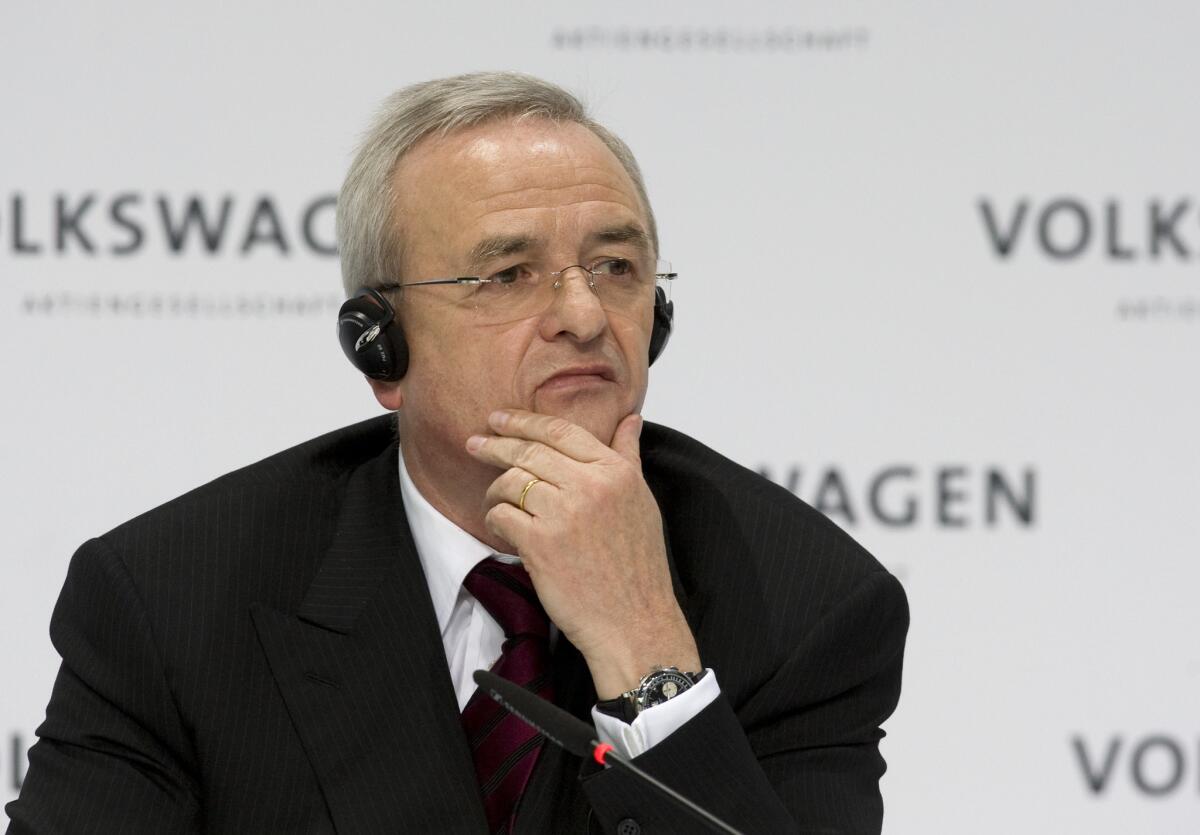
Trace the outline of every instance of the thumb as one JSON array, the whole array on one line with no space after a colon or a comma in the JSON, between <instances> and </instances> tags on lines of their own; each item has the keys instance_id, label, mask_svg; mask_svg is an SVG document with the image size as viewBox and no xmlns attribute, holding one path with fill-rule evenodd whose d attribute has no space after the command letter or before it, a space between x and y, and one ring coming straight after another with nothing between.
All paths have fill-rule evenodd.
<instances>
[{"instance_id":1,"label":"thumb","mask_svg":"<svg viewBox=\"0 0 1200 835\"><path fill-rule=\"evenodd\" d=\"M634 413L624 418L618 425L614 433L611 448L623 457L640 464L640 436L643 425L643 418L638 414Z\"/></svg>"}]
</instances>

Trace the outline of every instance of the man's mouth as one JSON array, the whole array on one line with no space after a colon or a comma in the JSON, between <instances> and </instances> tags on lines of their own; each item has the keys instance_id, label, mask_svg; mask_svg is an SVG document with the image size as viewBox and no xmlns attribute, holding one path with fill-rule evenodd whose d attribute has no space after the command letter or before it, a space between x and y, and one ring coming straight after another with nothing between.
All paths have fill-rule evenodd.
<instances>
[{"instance_id":1,"label":"man's mouth","mask_svg":"<svg viewBox=\"0 0 1200 835\"><path fill-rule=\"evenodd\" d=\"M558 371L540 385L539 389L555 389L615 382L615 374L611 366L604 364L588 364L566 368Z\"/></svg>"}]
</instances>

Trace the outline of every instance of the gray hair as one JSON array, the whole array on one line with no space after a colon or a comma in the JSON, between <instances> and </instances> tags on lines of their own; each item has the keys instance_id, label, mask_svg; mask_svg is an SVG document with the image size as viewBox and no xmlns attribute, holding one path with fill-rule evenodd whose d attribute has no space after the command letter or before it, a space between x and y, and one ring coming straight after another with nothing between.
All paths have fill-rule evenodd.
<instances>
[{"instance_id":1,"label":"gray hair","mask_svg":"<svg viewBox=\"0 0 1200 835\"><path fill-rule=\"evenodd\" d=\"M580 99L556 85L529 75L509 71L467 74L414 84L395 92L385 100L356 153L338 197L336 226L344 288L348 297L360 287L370 287L401 280L400 262L404 246L395 216L397 197L393 184L395 168L406 153L427 136L443 137L454 131L495 119L540 117L559 122L577 123L590 130L611 150L631 178L647 215L649 237L657 253L657 229L640 170L630 148L618 137L590 117Z\"/></svg>"}]
</instances>

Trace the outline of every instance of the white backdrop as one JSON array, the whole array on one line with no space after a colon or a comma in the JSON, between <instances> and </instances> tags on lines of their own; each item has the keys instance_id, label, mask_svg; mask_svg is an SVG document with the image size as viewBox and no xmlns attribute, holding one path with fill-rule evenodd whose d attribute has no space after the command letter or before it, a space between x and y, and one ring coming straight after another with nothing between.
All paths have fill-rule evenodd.
<instances>
[{"instance_id":1,"label":"white backdrop","mask_svg":"<svg viewBox=\"0 0 1200 835\"><path fill-rule=\"evenodd\" d=\"M510 68L541 74L582 94L639 155L659 219L664 253L678 268L676 335L653 374L647 417L677 427L784 483L845 526L905 581L913 614L902 699L882 747L891 769L884 780L887 833L1174 833L1200 830L1200 651L1197 647L1200 299L1199 121L1194 86L1200 7L1192 2L769 2L575 3L329 4L6 3L0 10L0 389L3 399L0 584L0 803L13 797L58 664L45 629L71 554L81 541L223 472L379 410L332 338L339 283L327 197L336 192L358 134L383 95L409 82L476 69ZM209 220L210 246L195 227L173 253L171 238L192 199Z\"/></svg>"}]
</instances>

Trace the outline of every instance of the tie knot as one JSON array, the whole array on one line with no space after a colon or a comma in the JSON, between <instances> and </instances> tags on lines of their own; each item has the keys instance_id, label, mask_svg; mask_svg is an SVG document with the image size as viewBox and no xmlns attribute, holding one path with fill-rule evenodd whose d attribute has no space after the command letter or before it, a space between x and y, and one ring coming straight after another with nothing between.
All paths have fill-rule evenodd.
<instances>
[{"instance_id":1,"label":"tie knot","mask_svg":"<svg viewBox=\"0 0 1200 835\"><path fill-rule=\"evenodd\" d=\"M521 565L508 563L490 557L483 560L471 570L462 584L485 608L502 628L509 639L523 634L546 639L549 635L548 618L536 594L532 581L527 572Z\"/></svg>"}]
</instances>

